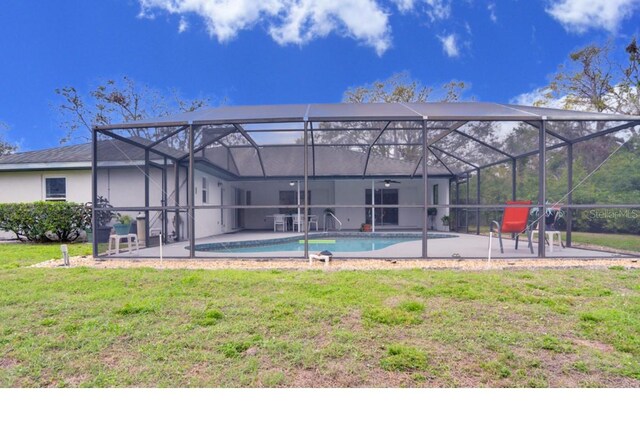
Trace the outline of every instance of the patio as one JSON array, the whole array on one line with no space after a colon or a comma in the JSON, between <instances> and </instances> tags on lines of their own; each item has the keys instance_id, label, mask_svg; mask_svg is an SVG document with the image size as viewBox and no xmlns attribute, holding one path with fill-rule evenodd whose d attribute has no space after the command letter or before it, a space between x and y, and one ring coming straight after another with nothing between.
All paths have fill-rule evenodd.
<instances>
[{"instance_id":1,"label":"patio","mask_svg":"<svg viewBox=\"0 0 640 427\"><path fill-rule=\"evenodd\" d=\"M486 258L488 254L488 243L489 237L460 233L445 233L455 237L429 240L428 253L428 258ZM332 247L332 243L326 243L326 249L332 251L335 258L421 258L422 244L419 234L415 240L399 243L379 250L352 252L336 252ZM235 233L213 236L196 240L196 246L213 243L248 242L247 247L258 242L269 242L276 238L295 238L304 239L304 233L282 232L273 233L269 231L257 232L242 231ZM219 252L197 251L197 257L202 258L289 258L300 257L304 255L303 251L286 251L251 252L249 248L248 252ZM553 253L547 253L547 257L568 258L598 258L625 257L625 255L602 251L568 247L562 248L556 247ZM537 254L531 254L525 243L516 250L513 239L505 240L504 254L499 252L498 238L494 238L492 244L492 258L499 259L524 258L536 258ZM163 257L170 258L189 258L189 247L182 242L164 245L162 249ZM160 246L147 248L143 248L139 251L125 252L110 257L114 258L160 258ZM326 233L309 233L309 239L322 239Z\"/></svg>"}]
</instances>

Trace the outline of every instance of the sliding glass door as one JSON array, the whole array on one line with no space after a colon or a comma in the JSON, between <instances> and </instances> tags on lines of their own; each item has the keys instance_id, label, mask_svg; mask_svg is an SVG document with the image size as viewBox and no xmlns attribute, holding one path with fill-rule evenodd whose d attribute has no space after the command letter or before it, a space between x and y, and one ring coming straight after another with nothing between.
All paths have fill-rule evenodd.
<instances>
[{"instance_id":1,"label":"sliding glass door","mask_svg":"<svg viewBox=\"0 0 640 427\"><path fill-rule=\"evenodd\" d=\"M399 193L398 189L392 189L384 188L384 189L375 189L375 205L380 207L375 207L375 225L398 225L398 220L399 216L397 207L385 207L385 205L398 205L399 201ZM372 204L371 193L371 189L365 189L365 204ZM372 208L366 208L366 222L370 225L372 222Z\"/></svg>"}]
</instances>

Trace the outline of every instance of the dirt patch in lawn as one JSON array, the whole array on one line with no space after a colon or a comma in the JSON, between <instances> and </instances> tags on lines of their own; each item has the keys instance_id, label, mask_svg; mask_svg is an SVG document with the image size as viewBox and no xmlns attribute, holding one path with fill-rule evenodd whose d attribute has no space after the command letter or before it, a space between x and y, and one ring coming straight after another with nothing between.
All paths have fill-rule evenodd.
<instances>
[{"instance_id":1,"label":"dirt patch in lawn","mask_svg":"<svg viewBox=\"0 0 640 427\"><path fill-rule=\"evenodd\" d=\"M613 346L608 344L596 341L592 341L583 339L573 339L573 342L578 345L608 353L613 352L614 350Z\"/></svg>"},{"instance_id":2,"label":"dirt patch in lawn","mask_svg":"<svg viewBox=\"0 0 640 427\"><path fill-rule=\"evenodd\" d=\"M7 369L12 368L18 365L19 363L16 359L5 357L0 357L0 368L3 369Z\"/></svg>"}]
</instances>

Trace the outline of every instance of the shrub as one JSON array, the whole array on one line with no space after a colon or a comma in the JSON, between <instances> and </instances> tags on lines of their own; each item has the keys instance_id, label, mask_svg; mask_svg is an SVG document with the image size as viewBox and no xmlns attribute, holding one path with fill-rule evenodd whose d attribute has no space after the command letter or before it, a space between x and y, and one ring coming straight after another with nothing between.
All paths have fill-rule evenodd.
<instances>
[{"instance_id":1,"label":"shrub","mask_svg":"<svg viewBox=\"0 0 640 427\"><path fill-rule=\"evenodd\" d=\"M96 202L96 208L105 208L108 210L96 210L96 220L98 228L102 227L106 227L116 215L111 208L113 208L108 199L103 196L98 196ZM92 208L92 203L86 203L88 213L91 214ZM88 221L91 221L90 217Z\"/></svg>"},{"instance_id":2,"label":"shrub","mask_svg":"<svg viewBox=\"0 0 640 427\"><path fill-rule=\"evenodd\" d=\"M57 241L66 242L77 240L81 230L90 226L90 215L87 215L85 205L69 202L35 202L33 203L18 203L0 204L0 230L13 232L19 240L37 242Z\"/></svg>"}]
</instances>

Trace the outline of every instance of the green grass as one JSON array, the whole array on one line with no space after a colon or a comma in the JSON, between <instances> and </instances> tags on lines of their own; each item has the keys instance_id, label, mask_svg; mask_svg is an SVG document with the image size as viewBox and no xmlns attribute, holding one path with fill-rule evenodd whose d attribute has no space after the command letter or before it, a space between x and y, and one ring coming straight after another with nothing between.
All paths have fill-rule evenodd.
<instances>
[{"instance_id":1,"label":"green grass","mask_svg":"<svg viewBox=\"0 0 640 427\"><path fill-rule=\"evenodd\" d=\"M572 242L579 244L587 244L610 248L636 252L640 252L640 235L618 234L595 233L579 232L572 232Z\"/></svg>"},{"instance_id":2,"label":"green grass","mask_svg":"<svg viewBox=\"0 0 640 427\"><path fill-rule=\"evenodd\" d=\"M2 243L0 246L0 269L5 269L25 266L52 259L61 259L62 255L61 253L60 244L42 244L20 243ZM86 243L78 243L76 244L68 244L70 256L91 255L91 245Z\"/></svg>"},{"instance_id":3,"label":"green grass","mask_svg":"<svg viewBox=\"0 0 640 427\"><path fill-rule=\"evenodd\" d=\"M381 359L380 364L383 369L389 371L414 371L419 370L423 371L427 369L427 357L424 352L416 348L400 345L391 345L388 350L387 356Z\"/></svg>"},{"instance_id":4,"label":"green grass","mask_svg":"<svg viewBox=\"0 0 640 427\"><path fill-rule=\"evenodd\" d=\"M640 235L603 233L581 232L572 231L572 243L579 245L597 246L604 248L608 248L613 251L618 250L628 251L640 253ZM489 232L489 227L480 227L480 234L488 236ZM563 243L566 242L566 233L562 231L562 237ZM475 226L469 228L470 233L475 233Z\"/></svg>"},{"instance_id":5,"label":"green grass","mask_svg":"<svg viewBox=\"0 0 640 427\"><path fill-rule=\"evenodd\" d=\"M11 268L3 257L4 268L0 272L0 387L307 387L311 386L504 387L639 387L640 377L640 271L602 269L468 272L407 270L381 271L212 271L156 270L148 268L116 269L49 269ZM10 245L32 249L21 254L22 265L47 259L49 247Z\"/></svg>"}]
</instances>

